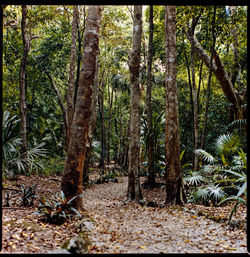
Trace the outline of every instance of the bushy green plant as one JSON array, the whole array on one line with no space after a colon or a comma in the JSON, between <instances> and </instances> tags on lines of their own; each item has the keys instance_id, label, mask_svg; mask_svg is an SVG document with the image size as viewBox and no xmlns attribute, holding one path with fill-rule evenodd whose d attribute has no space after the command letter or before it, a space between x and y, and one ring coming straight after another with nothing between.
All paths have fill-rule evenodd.
<instances>
[{"instance_id":1,"label":"bushy green plant","mask_svg":"<svg viewBox=\"0 0 250 257\"><path fill-rule=\"evenodd\" d=\"M42 197L39 201L39 206L35 214L39 215L43 221L53 224L61 225L62 224L68 219L72 217L75 214L81 217L81 215L75 208L71 206L74 199L75 199L82 196L82 194L78 195L68 198L66 198L62 190L60 194L61 195L55 194L54 193L55 199L50 200L43 198Z\"/></svg>"},{"instance_id":2,"label":"bushy green plant","mask_svg":"<svg viewBox=\"0 0 250 257\"><path fill-rule=\"evenodd\" d=\"M228 200L236 200L235 210L236 209L239 201L243 203L245 201L239 196L246 192L246 176L247 162L246 155L240 147L240 142L238 137L232 134L223 134L216 139L215 144L215 148L218 155L215 157L200 148L196 152L207 164L203 165L199 171L184 171L183 181L188 189L188 193L189 197L188 201L203 204L213 203L215 205L219 205Z\"/></svg>"},{"instance_id":3,"label":"bushy green plant","mask_svg":"<svg viewBox=\"0 0 250 257\"><path fill-rule=\"evenodd\" d=\"M12 177L16 176L18 174L29 174L29 172L42 168L41 164L38 162L38 158L46 156L46 150L42 147L46 144L44 143L39 144L32 147L29 147L25 153L21 153L21 148L22 140L20 136L20 132L18 130L20 120L15 116L11 117L9 111L4 111L3 115L2 130L2 147L3 153L2 157L3 165L3 171L5 175ZM22 158L25 154L27 157L25 160Z\"/></svg>"}]
</instances>

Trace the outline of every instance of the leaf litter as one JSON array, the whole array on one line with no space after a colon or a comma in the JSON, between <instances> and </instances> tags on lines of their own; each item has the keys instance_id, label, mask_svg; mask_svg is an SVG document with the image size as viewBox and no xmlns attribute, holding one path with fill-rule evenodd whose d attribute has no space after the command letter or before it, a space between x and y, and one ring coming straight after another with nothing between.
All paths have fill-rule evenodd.
<instances>
[{"instance_id":1,"label":"leaf litter","mask_svg":"<svg viewBox=\"0 0 250 257\"><path fill-rule=\"evenodd\" d=\"M1 253L46 253L57 252L62 253L61 248L68 240L78 237L80 233L86 233L90 242L87 249L88 253L247 253L247 235L245 226L239 226L231 227L227 224L226 219L230 213L233 203L218 207L189 204L182 206L154 207L140 205L134 201L126 202L127 184L127 177L120 177L117 183L112 182L100 184L95 184L84 190L85 208L87 213L82 212L84 219L67 221L62 225L54 225L41 222L35 214L36 205L24 208L2 208L2 248ZM37 183L37 197L49 197L53 193L60 192L60 176L43 177L35 175L30 177L20 176L16 182L6 180L3 187L17 189L21 183L27 186ZM142 188L143 194L147 201L157 202L157 206L165 202L165 189L160 187L155 189ZM240 205L234 220L246 221L246 206ZM143 176L140 183L146 180ZM3 198L6 191L2 190Z\"/></svg>"}]
</instances>

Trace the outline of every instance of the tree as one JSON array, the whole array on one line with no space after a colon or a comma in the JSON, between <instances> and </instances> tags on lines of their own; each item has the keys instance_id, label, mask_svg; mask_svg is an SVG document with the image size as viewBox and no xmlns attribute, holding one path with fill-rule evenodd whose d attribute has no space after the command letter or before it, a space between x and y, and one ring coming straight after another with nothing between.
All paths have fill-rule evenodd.
<instances>
[{"instance_id":1,"label":"tree","mask_svg":"<svg viewBox=\"0 0 250 257\"><path fill-rule=\"evenodd\" d=\"M94 80L96 68L96 57L98 53L100 20L101 18L101 6L89 6L86 24L86 29L84 37L83 45L82 66L79 81L78 91L76 101L74 117L71 128L71 135L68 148L64 172L61 185L62 190L67 198L81 194L83 189L82 185L83 175L83 167L85 159L86 146L89 128L90 116L91 114L92 90L91 86L94 84ZM83 197L79 197L73 200L73 206L79 209L83 209Z\"/></svg>"},{"instance_id":2,"label":"tree","mask_svg":"<svg viewBox=\"0 0 250 257\"><path fill-rule=\"evenodd\" d=\"M139 175L140 157L140 112L139 108L140 104L140 93L139 82L140 60L140 52L142 32L142 6L136 5L134 6L133 21L133 44L131 56L129 64L130 76L131 83L130 106L130 131L129 154L128 182L128 187L127 196L128 200L133 200L131 199L140 200L142 197L142 192L141 194Z\"/></svg>"},{"instance_id":3,"label":"tree","mask_svg":"<svg viewBox=\"0 0 250 257\"><path fill-rule=\"evenodd\" d=\"M195 56L194 45L191 41L191 55L190 64L191 68L192 86L192 90L193 116L193 127L194 143L193 152L194 150L193 161L193 169L195 172L198 168L198 157L195 153L198 148L199 140L199 127L198 112L198 108L197 93L195 79L195 67L194 60ZM199 13L198 17L193 17L192 22L192 24L189 30L192 35L194 34L195 27L198 21L200 15Z\"/></svg>"},{"instance_id":4,"label":"tree","mask_svg":"<svg viewBox=\"0 0 250 257\"><path fill-rule=\"evenodd\" d=\"M204 120L203 129L201 137L201 149L205 148L204 147L205 139L205 135L207 124L208 112L210 97L210 88L212 73L212 68L213 54L216 40L214 31L215 29L215 24L216 10L216 6L214 6L213 18L212 27L212 35L213 39L211 48L211 52L209 69L209 73L207 89L207 96L205 109Z\"/></svg>"},{"instance_id":5,"label":"tree","mask_svg":"<svg viewBox=\"0 0 250 257\"><path fill-rule=\"evenodd\" d=\"M76 50L77 46L76 42L77 40L77 27L79 16L78 9L78 5L74 5L73 13L72 30L72 35L71 52L70 57L71 55L70 64L69 79L67 95L67 109L66 138L66 150L69 142L71 126L73 120L74 112L74 95L75 75L76 55L77 54Z\"/></svg>"},{"instance_id":6,"label":"tree","mask_svg":"<svg viewBox=\"0 0 250 257\"><path fill-rule=\"evenodd\" d=\"M153 44L153 31L154 27L153 20L153 7L151 4L149 12L149 35L148 52L147 73L147 116L148 136L148 148L147 146L148 152L148 175L149 173L148 180L149 184L152 185L155 183L155 179L154 158L154 143L153 138L152 117L151 96L152 75L152 64Z\"/></svg>"},{"instance_id":7,"label":"tree","mask_svg":"<svg viewBox=\"0 0 250 257\"><path fill-rule=\"evenodd\" d=\"M238 92L234 89L232 82L217 52L214 49L213 61L212 66L212 70L218 80L220 84L224 94L229 102L232 104L232 108L234 113L235 119L243 119L242 115L243 115L240 105L242 101L240 96ZM210 57L202 47L197 39L195 35L192 35L191 31L184 28L183 29L188 38L190 42L193 46L194 50L203 61L209 69L210 65Z\"/></svg>"},{"instance_id":8,"label":"tree","mask_svg":"<svg viewBox=\"0 0 250 257\"><path fill-rule=\"evenodd\" d=\"M182 186L182 174L180 160L179 124L178 117L178 108L177 85L177 61L176 38L176 6L165 6L165 38L166 60L166 71L165 82L166 92L165 133L165 167L166 189L166 204L177 204L183 203Z\"/></svg>"},{"instance_id":9,"label":"tree","mask_svg":"<svg viewBox=\"0 0 250 257\"><path fill-rule=\"evenodd\" d=\"M27 139L26 124L27 115L26 94L25 85L26 75L26 66L28 55L30 48L30 41L28 37L27 28L27 15L28 11L27 9L27 5L22 5L22 17L21 26L23 45L23 55L20 66L19 80L20 94L20 105L21 125L22 144L21 151L24 153L28 152L27 151ZM24 162L27 157L25 153L24 155Z\"/></svg>"}]
</instances>

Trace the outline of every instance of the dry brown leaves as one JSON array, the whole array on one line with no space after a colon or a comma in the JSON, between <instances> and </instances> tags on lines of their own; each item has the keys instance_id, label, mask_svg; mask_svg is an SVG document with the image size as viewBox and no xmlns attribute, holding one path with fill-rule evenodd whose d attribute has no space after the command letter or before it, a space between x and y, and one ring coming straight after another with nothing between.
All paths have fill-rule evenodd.
<instances>
[{"instance_id":1,"label":"dry brown leaves","mask_svg":"<svg viewBox=\"0 0 250 257\"><path fill-rule=\"evenodd\" d=\"M89 238L92 242L89 248L89 253L246 253L246 231L242 229L230 229L227 224L216 222L202 215L197 215L198 211L209 213L214 216L226 215L230 214L231 206L219 207L209 207L187 204L181 207L175 206L162 208L142 206L134 202L126 203L127 177L120 177L118 183L95 184L85 190L84 196L85 200L85 207L89 216L96 222L88 228ZM9 208L3 208L2 236L2 253L46 253L52 250L59 249L65 241L78 235L80 230L76 225L77 221L66 222L62 225L52 225L40 222L34 214L37 206L13 209ZM37 192L38 196L50 196L49 189L55 192L60 192L60 177L44 177L34 176L28 177L20 176L17 182L4 181L4 187L18 188L16 184L30 185L38 183ZM165 190L158 188L153 189L143 189L143 195L149 201L164 202ZM246 209L243 205L237 212L238 218L246 219Z\"/></svg>"}]
</instances>

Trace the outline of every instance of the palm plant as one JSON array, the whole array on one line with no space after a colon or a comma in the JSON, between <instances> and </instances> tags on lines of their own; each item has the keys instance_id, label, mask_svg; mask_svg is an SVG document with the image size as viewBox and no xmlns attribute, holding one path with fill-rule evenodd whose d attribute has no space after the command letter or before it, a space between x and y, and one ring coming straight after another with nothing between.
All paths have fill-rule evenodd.
<instances>
[{"instance_id":1,"label":"palm plant","mask_svg":"<svg viewBox=\"0 0 250 257\"><path fill-rule=\"evenodd\" d=\"M218 203L220 205L227 201L236 201L236 202L230 214L229 218L229 222L230 224L233 215L237 210L237 206L241 203L245 205L247 205L245 201L242 197L242 195L247 195L247 177L246 173L247 167L247 160L246 155L243 151L241 148L238 152L239 156L235 156L234 159L235 166L231 167L231 169L226 169L224 170L225 172L230 174L228 180L232 181L234 183L231 187L236 189L238 191L236 195L232 195L228 197L226 197Z\"/></svg>"},{"instance_id":2,"label":"palm plant","mask_svg":"<svg viewBox=\"0 0 250 257\"><path fill-rule=\"evenodd\" d=\"M15 114L12 118L8 111L4 111L3 115L2 130L2 158L4 175L5 174L12 177L19 173L27 174L28 171L35 169L37 170L41 166L37 160L40 157L44 157L46 154L46 150L42 147L46 144L44 143L29 148L26 153L22 153L21 152L21 148L22 140L20 136L19 127L19 123L20 121ZM24 154L26 154L27 157L25 161L22 158Z\"/></svg>"},{"instance_id":3,"label":"palm plant","mask_svg":"<svg viewBox=\"0 0 250 257\"><path fill-rule=\"evenodd\" d=\"M238 136L228 133L229 134L224 134L218 137L215 142L215 149L218 155L215 157L201 149L196 150L196 152L207 164L202 166L201 170L195 172L193 171L184 172L184 176L183 180L190 190L190 196L189 201L193 202L206 203L210 200L216 205L219 205L228 200L236 200L236 204L232 212L236 211L237 206L240 202L244 203L244 199L240 198L241 194L246 194L246 176L247 162L246 155L240 147L240 141ZM233 192L239 192L235 195L227 196Z\"/></svg>"}]
</instances>

